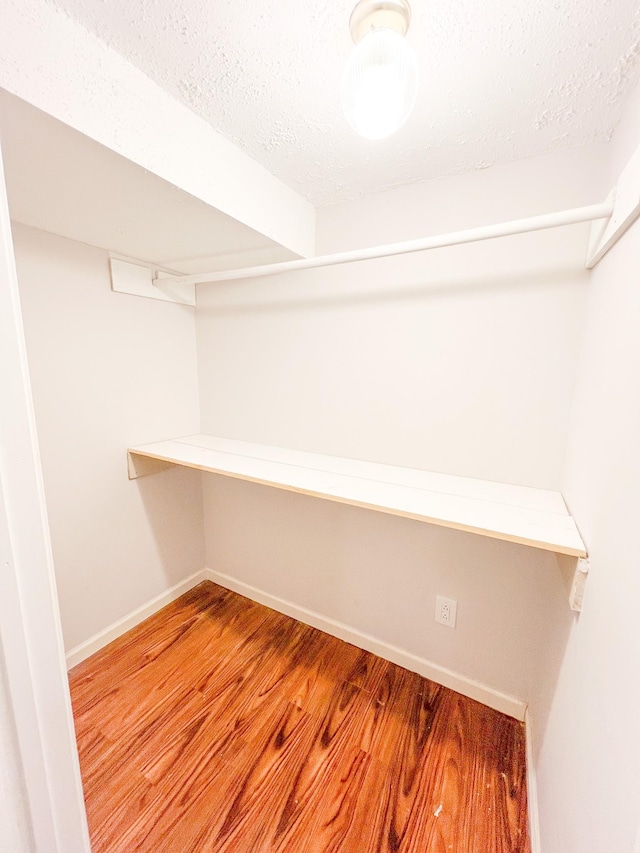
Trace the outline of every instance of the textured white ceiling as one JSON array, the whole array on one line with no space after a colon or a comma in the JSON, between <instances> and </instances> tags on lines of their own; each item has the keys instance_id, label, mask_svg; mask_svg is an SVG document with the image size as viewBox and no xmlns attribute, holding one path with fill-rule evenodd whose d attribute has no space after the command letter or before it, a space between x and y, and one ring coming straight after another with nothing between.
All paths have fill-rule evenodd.
<instances>
[{"instance_id":1,"label":"textured white ceiling","mask_svg":"<svg viewBox=\"0 0 640 853\"><path fill-rule=\"evenodd\" d=\"M356 137L340 110L340 75L351 45L347 24L354 0L55 0L58 5L294 189L318 206L353 198L402 184L456 173L529 156L561 146L574 146L608 139L620 118L625 97L640 75L640 12L637 0L412 0L413 19L408 38L418 54L421 78L417 105L406 126L390 139L372 142Z\"/></svg>"}]
</instances>

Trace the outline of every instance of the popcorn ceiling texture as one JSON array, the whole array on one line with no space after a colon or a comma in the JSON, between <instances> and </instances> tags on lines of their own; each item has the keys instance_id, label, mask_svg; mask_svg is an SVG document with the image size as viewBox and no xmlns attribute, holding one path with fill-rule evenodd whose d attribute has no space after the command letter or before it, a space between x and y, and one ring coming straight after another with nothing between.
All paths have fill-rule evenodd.
<instances>
[{"instance_id":1,"label":"popcorn ceiling texture","mask_svg":"<svg viewBox=\"0 0 640 853\"><path fill-rule=\"evenodd\" d=\"M296 191L318 206L355 198L403 184L481 168L554 149L608 140L622 113L625 97L640 76L640 10L637 0L486 0L480 4L475 0L412 0L413 19L408 37L419 57L421 80L417 106L405 127L390 139L372 142L358 138L343 118L340 105L340 74L352 45L347 23L354 0L100 0L56 0L56 4Z\"/></svg>"}]
</instances>

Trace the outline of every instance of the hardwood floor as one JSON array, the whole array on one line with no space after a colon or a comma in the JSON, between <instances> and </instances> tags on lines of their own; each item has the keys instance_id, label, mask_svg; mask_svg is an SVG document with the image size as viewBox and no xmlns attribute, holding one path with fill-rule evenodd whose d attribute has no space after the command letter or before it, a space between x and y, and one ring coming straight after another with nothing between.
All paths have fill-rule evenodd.
<instances>
[{"instance_id":1,"label":"hardwood floor","mask_svg":"<svg viewBox=\"0 0 640 853\"><path fill-rule=\"evenodd\" d=\"M519 723L410 672L208 582L203 583L71 671L71 691L93 853L378 853L529 853L525 775L524 729Z\"/></svg>"}]
</instances>

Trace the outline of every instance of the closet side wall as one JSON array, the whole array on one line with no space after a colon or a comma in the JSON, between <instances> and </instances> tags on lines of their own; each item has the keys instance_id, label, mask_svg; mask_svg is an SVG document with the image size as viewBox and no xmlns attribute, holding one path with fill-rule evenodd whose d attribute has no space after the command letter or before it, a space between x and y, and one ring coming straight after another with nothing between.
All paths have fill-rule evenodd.
<instances>
[{"instance_id":1,"label":"closet side wall","mask_svg":"<svg viewBox=\"0 0 640 853\"><path fill-rule=\"evenodd\" d=\"M14 242L61 612L66 650L73 648L203 567L202 488L198 473L177 469L134 481L127 479L126 447L198 431L199 419L195 334L193 308L111 292L108 259L106 252L47 233L14 224Z\"/></svg>"},{"instance_id":2,"label":"closet side wall","mask_svg":"<svg viewBox=\"0 0 640 853\"><path fill-rule=\"evenodd\" d=\"M532 711L536 739L541 746L538 767L541 827L544 853L625 853L632 850L640 824L640 739L637 719L640 702L640 632L637 608L640 597L638 515L640 508L640 321L640 221L635 224L593 271L583 351L579 370L565 472L565 495L590 553L590 570L582 612L570 620L570 637L548 713L545 695L537 696ZM610 146L609 183L613 187L620 172L640 142L640 90L636 91Z\"/></svg>"},{"instance_id":3,"label":"closet side wall","mask_svg":"<svg viewBox=\"0 0 640 853\"><path fill-rule=\"evenodd\" d=\"M588 282L584 262L588 225L422 254L227 284L204 285L198 289L197 329L203 431L228 437L549 489L559 488ZM204 477L207 565L237 581L337 621L518 698L529 699L540 654L547 644L563 646L554 621L555 607L566 608L564 578L551 554L254 485ZM324 252L395 241L591 203L600 199L601 147L562 153L398 190L319 211L319 245ZM433 623L436 593L459 600L456 631Z\"/></svg>"}]
</instances>

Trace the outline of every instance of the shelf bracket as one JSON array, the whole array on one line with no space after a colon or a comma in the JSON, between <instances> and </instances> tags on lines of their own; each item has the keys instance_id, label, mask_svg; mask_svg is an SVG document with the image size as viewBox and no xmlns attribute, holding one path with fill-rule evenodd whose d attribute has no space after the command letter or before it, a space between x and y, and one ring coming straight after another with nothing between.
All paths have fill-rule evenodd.
<instances>
[{"instance_id":1,"label":"shelf bracket","mask_svg":"<svg viewBox=\"0 0 640 853\"><path fill-rule=\"evenodd\" d=\"M128 477L131 480L154 474L171 467L174 467L174 463L163 460L137 454L127 451Z\"/></svg>"},{"instance_id":2,"label":"shelf bracket","mask_svg":"<svg viewBox=\"0 0 640 853\"><path fill-rule=\"evenodd\" d=\"M571 611L581 612L588 571L589 573L589 559L586 557L577 559L569 600Z\"/></svg>"},{"instance_id":3,"label":"shelf bracket","mask_svg":"<svg viewBox=\"0 0 640 853\"><path fill-rule=\"evenodd\" d=\"M607 201L612 201L614 205L613 212L609 219L598 220L592 223L586 263L587 270L593 268L621 237L640 215L640 146L635 152L620 175L616 188L608 196Z\"/></svg>"}]
</instances>

